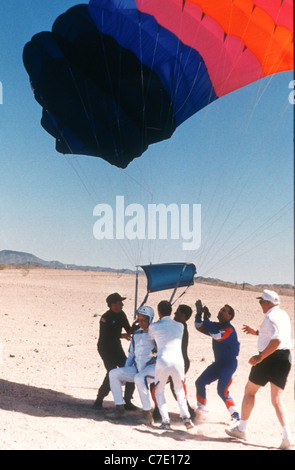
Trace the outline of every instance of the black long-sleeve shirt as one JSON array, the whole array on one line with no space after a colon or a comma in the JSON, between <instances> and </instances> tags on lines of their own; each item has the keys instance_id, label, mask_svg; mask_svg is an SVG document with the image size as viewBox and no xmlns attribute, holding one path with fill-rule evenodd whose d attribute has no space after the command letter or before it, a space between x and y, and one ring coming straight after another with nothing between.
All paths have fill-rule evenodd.
<instances>
[{"instance_id":1,"label":"black long-sleeve shirt","mask_svg":"<svg viewBox=\"0 0 295 470\"><path fill-rule=\"evenodd\" d=\"M130 331L130 325L128 320L126 314L122 311L118 313L109 310L103 314L100 320L100 329L98 342L97 346L99 351L111 351L121 347L121 340L122 329L124 329L129 335Z\"/></svg>"}]
</instances>

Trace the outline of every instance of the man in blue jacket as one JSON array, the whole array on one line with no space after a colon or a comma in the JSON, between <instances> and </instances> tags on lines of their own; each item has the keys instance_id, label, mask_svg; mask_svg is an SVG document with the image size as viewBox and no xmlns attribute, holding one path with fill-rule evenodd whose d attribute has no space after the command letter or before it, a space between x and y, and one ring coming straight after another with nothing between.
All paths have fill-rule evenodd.
<instances>
[{"instance_id":1,"label":"man in blue jacket","mask_svg":"<svg viewBox=\"0 0 295 470\"><path fill-rule=\"evenodd\" d=\"M221 308L217 317L219 322L213 322L209 320L211 315L206 306L202 307L202 303L199 299L196 303L197 313L195 319L195 326L198 331L211 337L214 356L215 361L202 373L196 381L197 401L197 419L201 419L205 418L208 411L206 407L206 386L217 380L218 382L217 390L219 395L225 404L231 416L232 420L239 420L239 414L235 405L229 393L229 388L232 382L232 377L237 368L237 357L239 354L239 343L235 329L230 322L234 317L235 312L231 306L225 305ZM201 318L204 313L204 319Z\"/></svg>"}]
</instances>

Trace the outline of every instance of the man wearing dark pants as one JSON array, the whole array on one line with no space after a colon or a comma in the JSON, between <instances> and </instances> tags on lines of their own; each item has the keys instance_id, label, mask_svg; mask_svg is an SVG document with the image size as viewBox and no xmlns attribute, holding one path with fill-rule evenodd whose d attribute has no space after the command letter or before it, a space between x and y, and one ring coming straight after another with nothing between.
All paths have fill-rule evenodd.
<instances>
[{"instance_id":1,"label":"man wearing dark pants","mask_svg":"<svg viewBox=\"0 0 295 470\"><path fill-rule=\"evenodd\" d=\"M98 343L97 345L98 351L104 363L107 373L101 386L98 392L97 398L94 404L94 408L98 409L102 408L103 399L110 393L109 371L117 367L124 367L126 360L126 356L121 344L121 337L130 340L130 332L131 328L126 315L122 310L125 297L121 297L118 293L113 293L108 296L106 300L109 310L102 315L100 322L100 331ZM132 397L135 387L134 383L127 383L125 389L125 393L124 397L125 401L125 408L131 410L136 408L131 402ZM122 333L122 329L124 329L126 333Z\"/></svg>"},{"instance_id":2,"label":"man wearing dark pants","mask_svg":"<svg viewBox=\"0 0 295 470\"><path fill-rule=\"evenodd\" d=\"M236 332L231 322L233 320L235 313L232 307L227 304L220 309L217 317L219 322L213 322L208 319L211 315L207 307L203 306L199 299L196 303L197 311L195 319L195 326L198 331L212 338L212 344L214 355L214 362L206 368L196 381L197 403L196 418L201 421L205 418L208 412L206 405L207 401L206 394L206 386L216 381L218 382L217 390L220 397L226 406L232 420L238 420L239 416L234 402L229 393L229 387L232 382L232 378L237 368L237 358L239 354L240 347ZM204 318L202 321L202 314L204 314Z\"/></svg>"}]
</instances>

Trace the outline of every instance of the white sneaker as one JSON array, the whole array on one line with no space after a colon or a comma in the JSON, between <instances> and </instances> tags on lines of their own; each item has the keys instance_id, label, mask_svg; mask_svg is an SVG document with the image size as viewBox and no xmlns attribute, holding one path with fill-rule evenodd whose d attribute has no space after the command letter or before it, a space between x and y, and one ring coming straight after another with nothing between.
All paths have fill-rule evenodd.
<instances>
[{"instance_id":1,"label":"white sneaker","mask_svg":"<svg viewBox=\"0 0 295 470\"><path fill-rule=\"evenodd\" d=\"M162 423L159 427L159 429L167 430L171 430L171 427L169 422L162 422Z\"/></svg>"},{"instance_id":2,"label":"white sneaker","mask_svg":"<svg viewBox=\"0 0 295 470\"><path fill-rule=\"evenodd\" d=\"M288 440L290 439L283 439L279 448L281 450L292 450L294 446L294 444L293 444Z\"/></svg>"},{"instance_id":3,"label":"white sneaker","mask_svg":"<svg viewBox=\"0 0 295 470\"><path fill-rule=\"evenodd\" d=\"M237 426L230 428L226 428L225 431L229 436L239 439L243 440L247 440L246 432L242 431L240 431L238 425Z\"/></svg>"},{"instance_id":4,"label":"white sneaker","mask_svg":"<svg viewBox=\"0 0 295 470\"><path fill-rule=\"evenodd\" d=\"M238 413L236 412L235 412L231 415L230 419L230 423L229 423L231 428L237 425L238 425L239 421L240 421L240 417Z\"/></svg>"},{"instance_id":5,"label":"white sneaker","mask_svg":"<svg viewBox=\"0 0 295 470\"><path fill-rule=\"evenodd\" d=\"M206 421L208 418L208 411L199 407L196 410L195 414L194 423L197 424Z\"/></svg>"},{"instance_id":6,"label":"white sneaker","mask_svg":"<svg viewBox=\"0 0 295 470\"><path fill-rule=\"evenodd\" d=\"M108 413L105 415L107 419L114 420L120 420L123 416L124 418L125 412L124 405L116 405L115 408L116 409L112 412Z\"/></svg>"}]
</instances>

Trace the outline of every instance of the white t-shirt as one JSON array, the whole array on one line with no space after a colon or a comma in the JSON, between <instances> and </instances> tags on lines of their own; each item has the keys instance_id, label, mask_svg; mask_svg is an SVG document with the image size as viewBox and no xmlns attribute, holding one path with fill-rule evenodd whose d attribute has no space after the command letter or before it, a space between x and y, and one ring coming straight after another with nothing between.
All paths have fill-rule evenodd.
<instances>
[{"instance_id":1,"label":"white t-shirt","mask_svg":"<svg viewBox=\"0 0 295 470\"><path fill-rule=\"evenodd\" d=\"M264 319L259 330L258 343L258 352L263 352L272 339L280 339L281 343L278 348L280 350L292 348L291 333L291 322L289 317L287 313L278 306L274 306L265 314Z\"/></svg>"}]
</instances>

